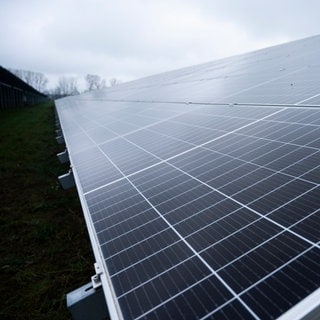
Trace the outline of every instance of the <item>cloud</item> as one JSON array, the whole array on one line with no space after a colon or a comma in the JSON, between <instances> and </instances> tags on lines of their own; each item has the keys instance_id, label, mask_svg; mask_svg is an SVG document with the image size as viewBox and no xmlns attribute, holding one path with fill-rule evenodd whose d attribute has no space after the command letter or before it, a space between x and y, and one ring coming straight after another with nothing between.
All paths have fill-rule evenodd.
<instances>
[{"instance_id":1,"label":"cloud","mask_svg":"<svg viewBox=\"0 0 320 320\"><path fill-rule=\"evenodd\" d=\"M23 0L3 1L0 6L0 35L2 46L0 53L0 64L8 67L28 69L43 72L53 78L63 74L81 77L88 73L96 73L108 79L115 77L126 81L143 76L212 60L313 34L320 28L317 16L320 5L314 0L309 0L308 5L302 0L285 0L276 2L247 0L238 1L232 0L160 0L57 0L53 1Z\"/></svg>"},{"instance_id":2,"label":"cloud","mask_svg":"<svg viewBox=\"0 0 320 320\"><path fill-rule=\"evenodd\" d=\"M242 0L237 2L232 0L216 1L205 0L199 1L199 5L202 9L203 14L215 12L219 12L220 16L226 19L234 21L235 23L244 27L249 35L255 38L271 38L275 36L296 39L313 35L319 33L319 22L318 13L320 9L320 2L317 0L284 0L280 1L260 0Z\"/></svg>"}]
</instances>

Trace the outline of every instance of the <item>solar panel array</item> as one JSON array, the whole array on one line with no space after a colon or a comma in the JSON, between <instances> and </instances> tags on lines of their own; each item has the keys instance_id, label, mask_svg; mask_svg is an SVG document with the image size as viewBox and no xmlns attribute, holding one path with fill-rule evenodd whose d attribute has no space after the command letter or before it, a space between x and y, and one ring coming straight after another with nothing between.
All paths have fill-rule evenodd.
<instances>
[{"instance_id":1,"label":"solar panel array","mask_svg":"<svg viewBox=\"0 0 320 320\"><path fill-rule=\"evenodd\" d=\"M243 55L151 77L107 89L55 101L96 258L103 268L102 283L112 318L137 319L272 319L282 316L288 319L300 318L319 306L320 296L320 109L316 105L320 100L319 69L320 36Z\"/></svg>"}]
</instances>

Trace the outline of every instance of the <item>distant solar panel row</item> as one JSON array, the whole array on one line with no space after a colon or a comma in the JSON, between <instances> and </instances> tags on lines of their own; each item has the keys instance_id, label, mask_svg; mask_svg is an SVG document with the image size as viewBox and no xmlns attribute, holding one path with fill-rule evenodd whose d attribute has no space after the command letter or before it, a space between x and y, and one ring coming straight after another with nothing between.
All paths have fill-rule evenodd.
<instances>
[{"instance_id":1,"label":"distant solar panel row","mask_svg":"<svg viewBox=\"0 0 320 320\"><path fill-rule=\"evenodd\" d=\"M277 318L312 294L320 295L320 109L307 107L224 105L214 105L125 101L113 101L116 94L102 91L92 95L68 98L56 102L59 116L84 209L94 233L91 240L99 253L107 280L102 285L113 294L113 303L118 313L110 316L128 319L272 319ZM306 99L317 91L313 86L317 78L296 96L284 93L294 99ZM133 82L131 88L118 89L118 96L129 91L141 95L146 91ZM309 304L303 312L308 313L315 305ZM255 57L249 54L247 65Z\"/></svg>"}]
</instances>

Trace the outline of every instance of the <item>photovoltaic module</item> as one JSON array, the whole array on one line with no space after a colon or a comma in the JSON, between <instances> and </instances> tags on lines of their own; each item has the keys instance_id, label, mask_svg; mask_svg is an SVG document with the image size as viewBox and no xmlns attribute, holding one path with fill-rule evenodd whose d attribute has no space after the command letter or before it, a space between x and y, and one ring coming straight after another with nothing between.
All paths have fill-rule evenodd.
<instances>
[{"instance_id":1,"label":"photovoltaic module","mask_svg":"<svg viewBox=\"0 0 320 320\"><path fill-rule=\"evenodd\" d=\"M118 85L114 87L56 100L56 108L64 137L96 260L102 269L102 283L111 319L301 319L319 312L320 296L320 46L320 36L302 40L196 66L165 73Z\"/></svg>"}]
</instances>

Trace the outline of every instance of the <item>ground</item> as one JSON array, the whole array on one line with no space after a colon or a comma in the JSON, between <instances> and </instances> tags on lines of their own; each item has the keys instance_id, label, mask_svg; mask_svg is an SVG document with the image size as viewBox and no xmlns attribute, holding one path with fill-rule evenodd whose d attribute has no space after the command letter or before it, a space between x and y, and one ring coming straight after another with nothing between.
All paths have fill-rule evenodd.
<instances>
[{"instance_id":1,"label":"ground","mask_svg":"<svg viewBox=\"0 0 320 320\"><path fill-rule=\"evenodd\" d=\"M63 147L58 145L55 140L54 110L53 101L37 106L4 110L0 110L0 264L1 270L0 274L1 286L0 319L71 319L65 304L65 294L70 291L88 282L94 271L93 265L94 260L77 193L75 189L66 191L61 188L56 177L68 171L68 165L62 165L57 161L56 153L63 151Z\"/></svg>"}]
</instances>

